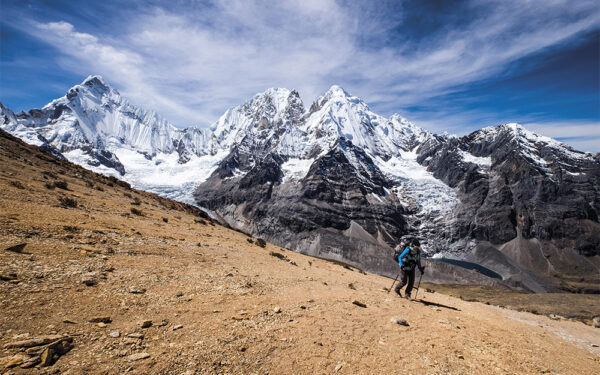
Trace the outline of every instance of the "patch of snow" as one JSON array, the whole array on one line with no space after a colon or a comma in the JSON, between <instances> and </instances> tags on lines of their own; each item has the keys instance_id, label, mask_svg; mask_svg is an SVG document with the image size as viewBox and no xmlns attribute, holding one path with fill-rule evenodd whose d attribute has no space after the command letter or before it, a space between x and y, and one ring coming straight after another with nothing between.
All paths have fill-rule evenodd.
<instances>
[{"instance_id":1,"label":"patch of snow","mask_svg":"<svg viewBox=\"0 0 600 375\"><path fill-rule=\"evenodd\" d=\"M466 152L462 150L458 150L458 152L464 161L472 163L479 165L482 169L489 169L491 166L492 162L491 157L477 157L468 152Z\"/></svg>"},{"instance_id":2,"label":"patch of snow","mask_svg":"<svg viewBox=\"0 0 600 375\"><path fill-rule=\"evenodd\" d=\"M417 155L414 149L411 151L400 151L400 157L392 157L386 161L379 158L374 159L376 164L393 182L397 183L396 192L402 203L411 203L415 204L418 209L420 214L437 215L442 215L451 211L458 202L458 199L454 190L436 178L423 166L416 161ZM410 198L410 202L402 199L402 194Z\"/></svg>"},{"instance_id":3,"label":"patch of snow","mask_svg":"<svg viewBox=\"0 0 600 375\"><path fill-rule=\"evenodd\" d=\"M201 156L192 156L189 162L185 164L178 164L178 153L167 154L163 153L157 154L152 160L148 160L144 155L134 150L123 148L111 150L125 167L126 173L123 177L116 171L103 165L93 166L89 164L92 159L82 151L77 149L62 154L70 161L98 173L109 176L113 176L122 179L131 184L134 188L155 193L161 196L177 200L185 203L196 204L193 198L193 192L196 187L207 179L217 167L219 162L224 158L225 153Z\"/></svg>"},{"instance_id":4,"label":"patch of snow","mask_svg":"<svg viewBox=\"0 0 600 375\"><path fill-rule=\"evenodd\" d=\"M374 193L370 194L377 200L380 202L384 202L382 198L378 195Z\"/></svg>"},{"instance_id":5,"label":"patch of snow","mask_svg":"<svg viewBox=\"0 0 600 375\"><path fill-rule=\"evenodd\" d=\"M126 173L123 178L134 187L187 203L195 204L193 197L193 190L211 175L217 167L219 162L226 156L225 151L214 155L192 156L188 162L182 165L178 162L179 156L176 152L168 154L164 153L157 154L152 160L148 160L144 155L136 151L125 148L113 150L126 169Z\"/></svg>"},{"instance_id":6,"label":"patch of snow","mask_svg":"<svg viewBox=\"0 0 600 375\"><path fill-rule=\"evenodd\" d=\"M584 173L578 172L571 172L567 170L565 170L566 173L573 176L579 176L584 175Z\"/></svg>"},{"instance_id":7,"label":"patch of snow","mask_svg":"<svg viewBox=\"0 0 600 375\"><path fill-rule=\"evenodd\" d=\"M95 166L91 165L92 162L96 162L96 160L85 153L80 149L77 149L66 152L63 152L62 155L69 161L76 164L80 165L85 168L104 175L107 176L113 176L122 179L122 176L115 169L107 167L103 165Z\"/></svg>"},{"instance_id":8,"label":"patch of snow","mask_svg":"<svg viewBox=\"0 0 600 375\"><path fill-rule=\"evenodd\" d=\"M26 127L19 124L13 124L15 125L3 127L3 131L4 130L10 133L25 142L32 145L39 146L43 145L44 143L40 138L38 132L31 128Z\"/></svg>"},{"instance_id":9,"label":"patch of snow","mask_svg":"<svg viewBox=\"0 0 600 375\"><path fill-rule=\"evenodd\" d=\"M315 159L302 159L292 158L280 166L284 175L283 178L283 182L292 180L297 181L301 180L305 177Z\"/></svg>"}]
</instances>

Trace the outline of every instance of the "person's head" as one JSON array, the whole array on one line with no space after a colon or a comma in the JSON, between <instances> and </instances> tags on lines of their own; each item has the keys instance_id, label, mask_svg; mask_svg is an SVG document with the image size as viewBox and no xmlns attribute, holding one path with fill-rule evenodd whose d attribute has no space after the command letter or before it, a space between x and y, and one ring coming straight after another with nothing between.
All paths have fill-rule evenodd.
<instances>
[{"instance_id":1,"label":"person's head","mask_svg":"<svg viewBox=\"0 0 600 375\"><path fill-rule=\"evenodd\" d=\"M419 251L420 251L420 241L418 239L414 239L411 244L411 247L416 250Z\"/></svg>"}]
</instances>

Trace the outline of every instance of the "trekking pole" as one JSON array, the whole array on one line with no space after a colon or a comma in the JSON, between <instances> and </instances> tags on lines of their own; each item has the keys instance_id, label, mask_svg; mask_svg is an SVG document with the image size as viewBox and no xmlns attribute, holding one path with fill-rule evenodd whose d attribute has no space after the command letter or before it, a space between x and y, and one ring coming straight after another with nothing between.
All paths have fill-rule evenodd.
<instances>
[{"instance_id":1,"label":"trekking pole","mask_svg":"<svg viewBox=\"0 0 600 375\"><path fill-rule=\"evenodd\" d=\"M394 285L399 276L399 273L394 280L393 284L392 285L388 291L388 294L391 290L391 289Z\"/></svg>"},{"instance_id":2,"label":"trekking pole","mask_svg":"<svg viewBox=\"0 0 600 375\"><path fill-rule=\"evenodd\" d=\"M417 298L418 292L420 288L421 278L422 280L423 273L421 273L418 284L416 290L417 288L417 292L415 294L415 299Z\"/></svg>"}]
</instances>

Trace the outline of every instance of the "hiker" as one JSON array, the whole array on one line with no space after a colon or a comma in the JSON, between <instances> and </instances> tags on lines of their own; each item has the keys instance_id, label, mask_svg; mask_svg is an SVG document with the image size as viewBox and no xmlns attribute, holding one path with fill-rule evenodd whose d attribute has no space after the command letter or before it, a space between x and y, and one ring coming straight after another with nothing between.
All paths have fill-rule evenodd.
<instances>
[{"instance_id":1,"label":"hiker","mask_svg":"<svg viewBox=\"0 0 600 375\"><path fill-rule=\"evenodd\" d=\"M408 284L405 291L405 298L410 299L415 279L415 266L417 266L422 275L424 272L424 268L421 264L421 258L420 243L418 239L412 239L402 252L401 246L399 244L395 249L398 254L401 250L401 253L396 257L402 272L402 276L400 281L395 288L395 292L402 298L402 295L400 291L404 285Z\"/></svg>"}]
</instances>

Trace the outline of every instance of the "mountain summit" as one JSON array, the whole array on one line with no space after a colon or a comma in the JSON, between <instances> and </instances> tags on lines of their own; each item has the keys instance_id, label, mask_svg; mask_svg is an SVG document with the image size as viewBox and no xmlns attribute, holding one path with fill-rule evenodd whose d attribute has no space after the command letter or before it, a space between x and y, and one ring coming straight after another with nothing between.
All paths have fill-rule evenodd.
<instances>
[{"instance_id":1,"label":"mountain summit","mask_svg":"<svg viewBox=\"0 0 600 375\"><path fill-rule=\"evenodd\" d=\"M514 123L481 129L461 138L428 133L396 113L388 119L373 112L363 101L335 85L306 107L295 90L274 87L227 111L208 129L178 129L155 113L132 105L98 76L92 76L42 108L16 114L0 104L2 128L27 141L84 166L109 175L119 175L134 186L202 206L234 227L303 253L339 260L379 273L392 274L396 269L389 259L390 248L407 236L420 237L429 256L473 262L494 271L508 284L536 291L555 290L564 278L598 275L600 252L600 161L554 140L533 133Z\"/></svg>"}]
</instances>

